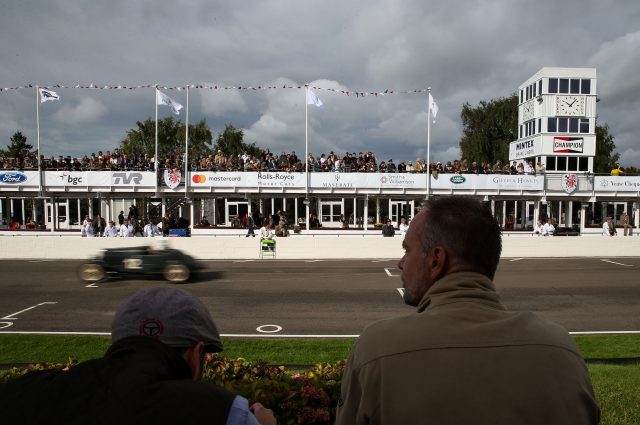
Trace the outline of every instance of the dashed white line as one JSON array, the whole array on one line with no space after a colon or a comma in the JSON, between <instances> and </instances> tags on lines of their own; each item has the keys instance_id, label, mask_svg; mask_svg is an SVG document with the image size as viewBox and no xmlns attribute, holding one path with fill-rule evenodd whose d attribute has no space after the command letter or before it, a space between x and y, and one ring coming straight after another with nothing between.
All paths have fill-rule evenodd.
<instances>
[{"instance_id":1,"label":"dashed white line","mask_svg":"<svg viewBox=\"0 0 640 425\"><path fill-rule=\"evenodd\" d=\"M404 292L405 292L404 288L396 288L400 295L400 296L404 298Z\"/></svg>"},{"instance_id":2,"label":"dashed white line","mask_svg":"<svg viewBox=\"0 0 640 425\"><path fill-rule=\"evenodd\" d=\"M606 259L601 259L601 261L610 263L626 267L633 267L633 265L630 265L617 262Z\"/></svg>"}]
</instances>

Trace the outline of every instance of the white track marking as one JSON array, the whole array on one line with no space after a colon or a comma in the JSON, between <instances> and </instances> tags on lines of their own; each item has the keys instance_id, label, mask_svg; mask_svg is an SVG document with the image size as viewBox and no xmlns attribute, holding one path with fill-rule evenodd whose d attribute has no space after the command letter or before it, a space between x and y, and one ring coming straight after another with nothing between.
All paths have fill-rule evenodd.
<instances>
[{"instance_id":1,"label":"white track marking","mask_svg":"<svg viewBox=\"0 0 640 425\"><path fill-rule=\"evenodd\" d=\"M11 314L2 318L0 318L0 320L17 320L17 318L11 316L16 316L22 313L33 309L43 305L50 304L57 304L57 302L43 302L36 305L27 308L17 312Z\"/></svg>"},{"instance_id":2,"label":"white track marking","mask_svg":"<svg viewBox=\"0 0 640 425\"><path fill-rule=\"evenodd\" d=\"M404 298L404 292L405 292L404 288L396 288L397 290L400 294L400 296Z\"/></svg>"},{"instance_id":3,"label":"white track marking","mask_svg":"<svg viewBox=\"0 0 640 425\"><path fill-rule=\"evenodd\" d=\"M354 334L328 335L330 334L320 335L310 335L294 334L290 335L282 334L221 334L222 337L235 338L296 338L294 339L303 338L356 338L361 335Z\"/></svg>"},{"instance_id":4,"label":"white track marking","mask_svg":"<svg viewBox=\"0 0 640 425\"><path fill-rule=\"evenodd\" d=\"M389 259L380 259L378 260L371 260L372 263L378 263L382 262L393 261Z\"/></svg>"},{"instance_id":5,"label":"white track marking","mask_svg":"<svg viewBox=\"0 0 640 425\"><path fill-rule=\"evenodd\" d=\"M315 259L313 260L304 260L305 263L308 263L321 262L325 260Z\"/></svg>"},{"instance_id":6,"label":"white track marking","mask_svg":"<svg viewBox=\"0 0 640 425\"><path fill-rule=\"evenodd\" d=\"M574 335L597 335L618 334L640 334L640 331L578 331L574 332L569 332L569 334Z\"/></svg>"},{"instance_id":7,"label":"white track marking","mask_svg":"<svg viewBox=\"0 0 640 425\"><path fill-rule=\"evenodd\" d=\"M606 259L601 259L601 261L618 265L626 267L631 267L634 265L630 265L617 262Z\"/></svg>"},{"instance_id":8,"label":"white track marking","mask_svg":"<svg viewBox=\"0 0 640 425\"><path fill-rule=\"evenodd\" d=\"M280 332L283 328L281 326L272 324L268 324L257 327L256 330L257 332L271 334Z\"/></svg>"},{"instance_id":9,"label":"white track marking","mask_svg":"<svg viewBox=\"0 0 640 425\"><path fill-rule=\"evenodd\" d=\"M285 334L221 334L220 337L231 338L315 338L356 338L361 335L356 334L314 334L309 335L299 334L293 334L289 335ZM0 331L0 334L14 334L37 335L78 335L101 336L109 336L112 334L108 332L50 332L18 331ZM568 333L572 335L595 335L618 334L640 334L640 330L638 331L592 331L570 332Z\"/></svg>"},{"instance_id":10,"label":"white track marking","mask_svg":"<svg viewBox=\"0 0 640 425\"><path fill-rule=\"evenodd\" d=\"M401 275L396 275L392 274L390 270L395 270L395 268L384 268L384 269L386 273L389 277L398 277Z\"/></svg>"},{"instance_id":11,"label":"white track marking","mask_svg":"<svg viewBox=\"0 0 640 425\"><path fill-rule=\"evenodd\" d=\"M96 283L92 283L92 284L85 285L86 288L98 288L97 283L96 281Z\"/></svg>"},{"instance_id":12,"label":"white track marking","mask_svg":"<svg viewBox=\"0 0 640 425\"><path fill-rule=\"evenodd\" d=\"M525 258L514 258L509 260L510 262L519 261Z\"/></svg>"}]
</instances>

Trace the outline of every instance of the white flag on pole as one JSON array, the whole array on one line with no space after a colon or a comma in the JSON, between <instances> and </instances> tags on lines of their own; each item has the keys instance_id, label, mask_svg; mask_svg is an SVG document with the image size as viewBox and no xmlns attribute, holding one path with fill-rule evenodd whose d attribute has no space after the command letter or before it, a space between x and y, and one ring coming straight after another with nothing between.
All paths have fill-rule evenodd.
<instances>
[{"instance_id":1,"label":"white flag on pole","mask_svg":"<svg viewBox=\"0 0 640 425\"><path fill-rule=\"evenodd\" d=\"M431 94L430 92L429 95L429 107L431 111L431 113L433 117L433 122L435 125L436 121L436 117L439 109L437 104Z\"/></svg>"},{"instance_id":2,"label":"white flag on pole","mask_svg":"<svg viewBox=\"0 0 640 425\"><path fill-rule=\"evenodd\" d=\"M41 103L52 100L58 100L59 102L60 98L59 95L55 92L47 89L39 88L40 98Z\"/></svg>"},{"instance_id":3,"label":"white flag on pole","mask_svg":"<svg viewBox=\"0 0 640 425\"><path fill-rule=\"evenodd\" d=\"M312 105L314 105L318 107L322 107L323 103L315 93L309 88L308 89L308 95L307 104Z\"/></svg>"},{"instance_id":4,"label":"white flag on pole","mask_svg":"<svg viewBox=\"0 0 640 425\"><path fill-rule=\"evenodd\" d=\"M183 106L177 102L173 100L168 96L156 88L156 95L157 105L165 105L169 106L172 110L174 114L179 115L181 110Z\"/></svg>"}]
</instances>

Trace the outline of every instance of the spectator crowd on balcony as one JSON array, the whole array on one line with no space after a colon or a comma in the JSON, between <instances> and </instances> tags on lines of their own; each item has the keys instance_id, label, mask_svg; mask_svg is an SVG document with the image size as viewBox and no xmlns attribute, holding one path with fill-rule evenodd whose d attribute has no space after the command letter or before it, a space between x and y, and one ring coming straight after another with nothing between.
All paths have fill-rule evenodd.
<instances>
[{"instance_id":1,"label":"spectator crowd on balcony","mask_svg":"<svg viewBox=\"0 0 640 425\"><path fill-rule=\"evenodd\" d=\"M536 175L545 173L545 168L539 161L536 165L532 160L521 162L497 161L493 163L485 160L478 162L464 159L445 162L433 162L428 165L424 159L395 162L393 159L381 160L372 152L347 152L341 156L332 152L315 156L309 153L306 163L310 172L381 173L416 173L447 174L521 174ZM294 151L277 154L267 149L258 156L246 154L231 155L219 150L214 154L190 160L189 171L303 172L305 167L303 160ZM113 153L109 151L94 153L80 157L62 156L41 157L40 165L42 170L73 171L118 171L122 170L141 171L154 171L155 158L147 154L137 154L129 155L116 149ZM0 162L3 170L38 170L37 154L31 153L22 157L14 158L3 158ZM169 152L162 160L161 169L184 169L184 157L179 153Z\"/></svg>"},{"instance_id":2,"label":"spectator crowd on balcony","mask_svg":"<svg viewBox=\"0 0 640 425\"><path fill-rule=\"evenodd\" d=\"M466 159L443 162L431 162L428 166L424 159L395 162L393 159L381 160L372 152L347 152L341 156L332 151L318 156L309 153L306 163L310 172L379 173L429 173L433 175L442 174L484 174L541 175L545 173L545 166L540 162L535 163L532 159L524 161L470 161ZM305 167L303 160L294 151L277 154L267 149L257 156L246 153L232 155L219 150L209 155L189 160L189 171L240 172L303 172ZM80 157L62 156L41 157L41 170L72 171L152 171L156 168L154 156L147 154L135 154L129 155L116 148L113 152L109 151L94 153ZM37 154L33 152L17 158L0 158L0 169L25 171L38 169ZM171 151L163 157L160 169L184 169L184 159L182 154ZM617 162L610 172L612 176L626 175L624 168Z\"/></svg>"}]
</instances>

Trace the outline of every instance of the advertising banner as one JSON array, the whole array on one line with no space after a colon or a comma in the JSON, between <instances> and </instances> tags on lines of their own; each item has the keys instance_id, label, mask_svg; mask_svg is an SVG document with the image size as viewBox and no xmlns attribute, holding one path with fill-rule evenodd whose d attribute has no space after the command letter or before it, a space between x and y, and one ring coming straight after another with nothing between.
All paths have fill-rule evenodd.
<instances>
[{"instance_id":1,"label":"advertising banner","mask_svg":"<svg viewBox=\"0 0 640 425\"><path fill-rule=\"evenodd\" d=\"M76 186L85 187L89 186L88 172L80 171L44 171L44 185L47 187L61 187L59 186L67 187L71 186L72 187ZM90 174L96 174L95 172Z\"/></svg>"},{"instance_id":2,"label":"advertising banner","mask_svg":"<svg viewBox=\"0 0 640 425\"><path fill-rule=\"evenodd\" d=\"M544 176L518 175L501 175L497 174L493 175L457 174L440 174L437 179L432 177L431 186L434 189L473 190L523 190L532 191L543 190L544 186Z\"/></svg>"},{"instance_id":3,"label":"advertising banner","mask_svg":"<svg viewBox=\"0 0 640 425\"><path fill-rule=\"evenodd\" d=\"M384 173L340 173L328 172L326 173L312 173L310 176L310 186L314 188L351 188L374 189L392 189L396 188L419 189L426 189L426 175L422 174Z\"/></svg>"},{"instance_id":4,"label":"advertising banner","mask_svg":"<svg viewBox=\"0 0 640 425\"><path fill-rule=\"evenodd\" d=\"M640 176L595 176L594 186L596 191L605 191L628 192L640 192Z\"/></svg>"},{"instance_id":5,"label":"advertising banner","mask_svg":"<svg viewBox=\"0 0 640 425\"><path fill-rule=\"evenodd\" d=\"M238 187L242 188L255 187L305 187L305 173L263 172L189 172L189 185L194 188L203 187Z\"/></svg>"},{"instance_id":6,"label":"advertising banner","mask_svg":"<svg viewBox=\"0 0 640 425\"><path fill-rule=\"evenodd\" d=\"M109 173L109 180L110 178L109 186L125 186L148 187L155 187L155 172L127 171L114 171Z\"/></svg>"},{"instance_id":7,"label":"advertising banner","mask_svg":"<svg viewBox=\"0 0 640 425\"><path fill-rule=\"evenodd\" d=\"M33 186L37 187L39 184L39 180L38 171L24 171L22 172L18 171L0 170L0 189L4 189L7 187L16 186L29 187Z\"/></svg>"},{"instance_id":8,"label":"advertising banner","mask_svg":"<svg viewBox=\"0 0 640 425\"><path fill-rule=\"evenodd\" d=\"M95 172L73 171L45 171L44 174L45 187L107 187L113 186L138 187L153 187L155 184L155 174L151 172L127 171L101 171Z\"/></svg>"}]
</instances>

